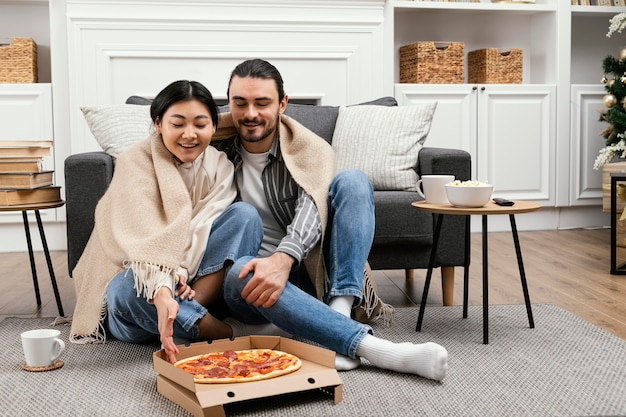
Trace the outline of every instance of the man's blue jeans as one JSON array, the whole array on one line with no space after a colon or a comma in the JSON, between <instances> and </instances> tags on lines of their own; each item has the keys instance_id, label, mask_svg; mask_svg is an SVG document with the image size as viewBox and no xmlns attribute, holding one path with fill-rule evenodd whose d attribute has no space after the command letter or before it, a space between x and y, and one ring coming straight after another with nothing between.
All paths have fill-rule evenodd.
<instances>
[{"instance_id":1,"label":"man's blue jeans","mask_svg":"<svg viewBox=\"0 0 626 417\"><path fill-rule=\"evenodd\" d=\"M232 316L245 323L256 324L270 322L288 333L317 343L338 353L354 358L356 357L356 350L365 335L373 332L370 326L360 323L333 310L329 306L293 284L288 282L277 302L269 308L257 307L247 303L241 296L242 291L254 272L242 279L238 277L242 267L254 257L245 257L238 260L227 272L224 285L224 296Z\"/></svg>"},{"instance_id":2,"label":"man's blue jeans","mask_svg":"<svg viewBox=\"0 0 626 417\"><path fill-rule=\"evenodd\" d=\"M361 170L346 170L338 173L331 184L328 201L329 216L324 245L324 254L327 270L330 280L330 288L323 301L328 303L330 299L337 296L348 295L355 297L355 306L361 303L364 267L370 251L374 235L375 226L373 188L367 176Z\"/></svg>"},{"instance_id":3,"label":"man's blue jeans","mask_svg":"<svg viewBox=\"0 0 626 417\"><path fill-rule=\"evenodd\" d=\"M213 223L204 256L196 276L200 277L217 271L242 257L257 255L263 234L261 221L255 208L246 203L238 202L228 207ZM142 294L138 298L131 270L124 270L117 274L107 287L108 329L113 336L121 340L134 343L146 343L159 341L157 314L156 308ZM207 314L207 309L194 300L178 300L180 308L174 323L174 338L194 340L199 339L198 320Z\"/></svg>"},{"instance_id":4,"label":"man's blue jeans","mask_svg":"<svg viewBox=\"0 0 626 417\"><path fill-rule=\"evenodd\" d=\"M333 310L324 303L307 293L307 278L302 279L304 269L302 265L291 274L289 282L277 302L271 308L255 307L247 303L241 296L242 291L252 274L243 279L238 278L241 269L251 258L243 258L234 263L226 275L224 287L224 296L232 316L245 323L258 324L269 321L288 333L316 342L329 349L352 358L356 357L356 350L365 334L373 332L371 328ZM334 179L331 185L328 202L329 206L329 217L325 247L325 255L330 281L329 291L325 296L325 302L334 296L345 295L355 296L355 303L359 304L362 297L363 272L374 234L374 207L372 186L363 172L356 170L341 171Z\"/></svg>"}]
</instances>

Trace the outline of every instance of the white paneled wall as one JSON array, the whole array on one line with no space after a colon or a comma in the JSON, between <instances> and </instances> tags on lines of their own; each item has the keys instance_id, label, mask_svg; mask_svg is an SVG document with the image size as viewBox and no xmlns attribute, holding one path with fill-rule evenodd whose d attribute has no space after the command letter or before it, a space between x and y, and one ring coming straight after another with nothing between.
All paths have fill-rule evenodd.
<instances>
[{"instance_id":1,"label":"white paneled wall","mask_svg":"<svg viewBox=\"0 0 626 417\"><path fill-rule=\"evenodd\" d=\"M100 150L87 127L79 110L82 105L122 104L129 95L152 96L168 83L177 79L192 79L204 83L217 98L225 98L228 80L233 67L247 58L264 58L273 63L282 73L287 94L293 99L303 98L314 99L320 104L351 104L382 97L385 85L383 77L383 0L355 1L276 1L262 2L240 1L188 1L184 2L158 1L94 1L67 0L66 5L68 44L71 153Z\"/></svg>"}]
</instances>

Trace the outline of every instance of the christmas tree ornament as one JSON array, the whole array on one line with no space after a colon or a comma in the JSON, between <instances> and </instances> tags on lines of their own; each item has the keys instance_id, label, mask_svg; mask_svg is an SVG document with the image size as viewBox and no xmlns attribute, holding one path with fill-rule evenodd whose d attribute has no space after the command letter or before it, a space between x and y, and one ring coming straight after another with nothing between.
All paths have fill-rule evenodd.
<instances>
[{"instance_id":1,"label":"christmas tree ornament","mask_svg":"<svg viewBox=\"0 0 626 417\"><path fill-rule=\"evenodd\" d=\"M622 84L626 84L626 74L625 74L621 76L620 80Z\"/></svg>"},{"instance_id":2,"label":"christmas tree ornament","mask_svg":"<svg viewBox=\"0 0 626 417\"><path fill-rule=\"evenodd\" d=\"M616 105L618 101L616 97L612 94L608 94L603 97L603 105L608 108L612 108Z\"/></svg>"},{"instance_id":3,"label":"christmas tree ornament","mask_svg":"<svg viewBox=\"0 0 626 417\"><path fill-rule=\"evenodd\" d=\"M621 102L622 106L622 108L626 110L626 97L624 97Z\"/></svg>"},{"instance_id":4,"label":"christmas tree ornament","mask_svg":"<svg viewBox=\"0 0 626 417\"><path fill-rule=\"evenodd\" d=\"M604 74L601 80L602 85L603 84L606 84L608 80L607 79L606 74Z\"/></svg>"},{"instance_id":5,"label":"christmas tree ornament","mask_svg":"<svg viewBox=\"0 0 626 417\"><path fill-rule=\"evenodd\" d=\"M610 80L609 79L607 86L608 84L608 88L611 89L613 88L615 82L615 78L614 78Z\"/></svg>"},{"instance_id":6,"label":"christmas tree ornament","mask_svg":"<svg viewBox=\"0 0 626 417\"><path fill-rule=\"evenodd\" d=\"M626 48L622 48L624 49L621 49L619 56L620 60L626 60Z\"/></svg>"}]
</instances>

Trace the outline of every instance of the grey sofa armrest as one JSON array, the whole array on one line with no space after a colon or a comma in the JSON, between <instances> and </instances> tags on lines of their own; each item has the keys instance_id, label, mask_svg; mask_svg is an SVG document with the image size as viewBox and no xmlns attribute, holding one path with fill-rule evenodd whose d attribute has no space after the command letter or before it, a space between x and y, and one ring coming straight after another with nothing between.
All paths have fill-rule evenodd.
<instances>
[{"instance_id":1,"label":"grey sofa armrest","mask_svg":"<svg viewBox=\"0 0 626 417\"><path fill-rule=\"evenodd\" d=\"M65 161L64 173L65 177L66 212L66 229L68 246L67 250L68 262L68 268L70 276L87 243L94 225L94 215L96 205L108 187L112 178L114 165L112 157L104 152L88 152L69 156Z\"/></svg>"},{"instance_id":2,"label":"grey sofa armrest","mask_svg":"<svg viewBox=\"0 0 626 417\"><path fill-rule=\"evenodd\" d=\"M418 175L439 174L450 174L455 175L455 178L463 181L471 179L471 157L469 153L463 150L443 148L425 147L420 150L418 157Z\"/></svg>"},{"instance_id":3,"label":"grey sofa armrest","mask_svg":"<svg viewBox=\"0 0 626 417\"><path fill-rule=\"evenodd\" d=\"M471 155L466 151L455 149L424 147L420 152L418 156L419 162L418 167L419 171L419 175L438 174L454 174L456 179L463 181L471 179ZM464 233L466 225L465 220L465 216L447 216L442 224L440 239L437 250L437 254L436 265L462 265L465 245L464 238Z\"/></svg>"}]
</instances>

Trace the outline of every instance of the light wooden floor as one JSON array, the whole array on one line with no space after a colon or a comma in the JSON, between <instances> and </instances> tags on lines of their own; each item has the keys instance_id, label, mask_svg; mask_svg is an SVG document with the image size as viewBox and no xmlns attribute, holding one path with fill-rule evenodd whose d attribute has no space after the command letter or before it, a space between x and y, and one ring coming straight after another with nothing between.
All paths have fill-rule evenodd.
<instances>
[{"instance_id":1,"label":"light wooden floor","mask_svg":"<svg viewBox=\"0 0 626 417\"><path fill-rule=\"evenodd\" d=\"M610 232L606 229L588 230L542 231L520 232L520 241L529 288L531 303L552 303L626 340L626 275L613 275L609 274L610 260ZM58 314L43 253L36 253L37 268L42 296L42 307L37 309L27 253L0 254L0 270L4 275L0 282L0 320L8 316L31 317L54 317ZM510 233L499 232L489 234L489 304L523 304L523 298L512 240ZM387 302L397 307L416 306L420 303L426 270L416 270L412 281L407 281L402 270L373 271L380 295ZM73 283L67 272L66 252L60 251L51 254L66 316L71 316L75 303ZM482 305L481 234L472 234L472 264L470 270L470 305ZM439 270L435 270L427 305L442 305ZM462 305L462 268L456 268L455 304ZM625 250L622 259L626 259Z\"/></svg>"}]
</instances>

